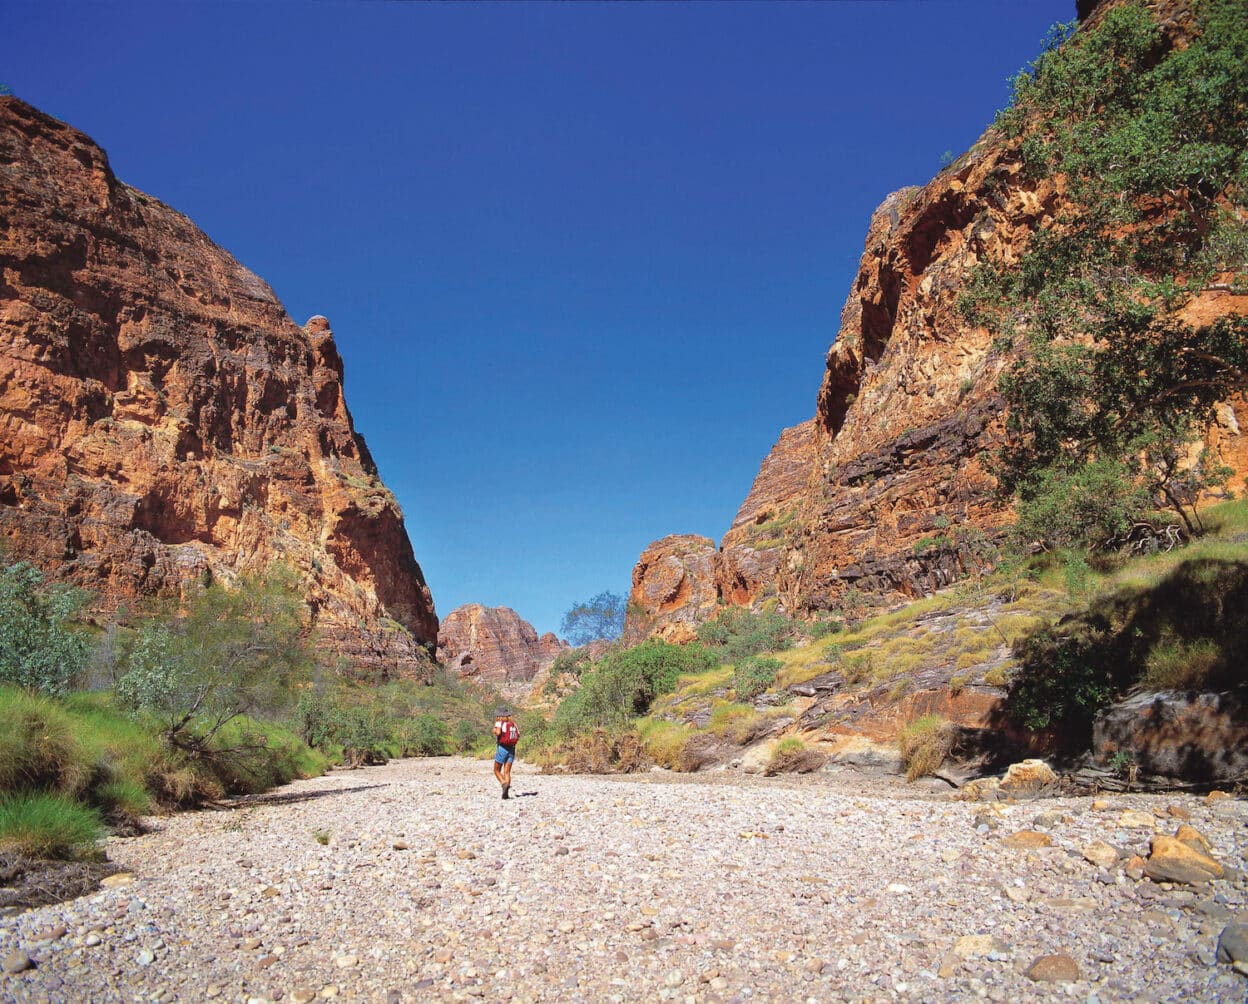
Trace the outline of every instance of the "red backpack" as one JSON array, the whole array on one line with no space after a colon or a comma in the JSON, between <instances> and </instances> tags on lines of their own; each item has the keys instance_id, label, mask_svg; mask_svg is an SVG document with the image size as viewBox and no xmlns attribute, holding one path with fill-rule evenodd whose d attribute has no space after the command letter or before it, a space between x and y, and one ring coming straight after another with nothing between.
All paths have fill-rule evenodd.
<instances>
[{"instance_id":1,"label":"red backpack","mask_svg":"<svg viewBox=\"0 0 1248 1004\"><path fill-rule=\"evenodd\" d=\"M500 720L499 725L498 742L505 746L513 746L517 743L519 735L518 727L514 721L510 720Z\"/></svg>"}]
</instances>

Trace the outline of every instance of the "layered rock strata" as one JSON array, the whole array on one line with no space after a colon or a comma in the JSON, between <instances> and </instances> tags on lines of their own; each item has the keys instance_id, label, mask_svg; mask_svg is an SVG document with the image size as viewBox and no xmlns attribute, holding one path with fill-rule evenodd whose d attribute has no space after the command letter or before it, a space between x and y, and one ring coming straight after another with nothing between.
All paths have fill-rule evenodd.
<instances>
[{"instance_id":1,"label":"layered rock strata","mask_svg":"<svg viewBox=\"0 0 1248 1004\"><path fill-rule=\"evenodd\" d=\"M1003 436L1002 402L996 389L1007 360L987 330L967 325L957 304L976 263L1017 261L1033 235L1053 225L1062 207L1061 179L1025 177L1016 141L1007 142L991 128L966 155L921 188L907 188L889 195L871 217L859 270L846 300L818 392L813 423L787 431L764 465L717 557L703 562L710 570L707 583L686 587L691 597L713 588L722 601L747 606L774 594L790 613L810 615L842 604L848 589L898 598L921 596L950 583L982 563L983 546L1009 522L1010 514L994 495L995 482L986 465ZM1239 475L1248 470L1248 407L1242 399L1224 404L1209 443ZM666 602L662 611L651 604L648 577L657 566L643 556L634 573L632 631L693 619ZM1205 324L1219 316L1248 313L1248 298L1227 288L1208 291L1188 305L1183 319ZM1182 32L1184 4L1168 4L1159 14L1169 33ZM772 522L765 549L749 538L759 530L758 517Z\"/></svg>"},{"instance_id":2,"label":"layered rock strata","mask_svg":"<svg viewBox=\"0 0 1248 1004\"><path fill-rule=\"evenodd\" d=\"M559 654L569 649L568 645L549 632L539 636L533 626L508 607L489 608L478 604L468 604L455 609L442 620L438 636L438 659L462 679L474 679L489 685L514 701L526 697L536 676L550 666Z\"/></svg>"},{"instance_id":3,"label":"layered rock strata","mask_svg":"<svg viewBox=\"0 0 1248 1004\"><path fill-rule=\"evenodd\" d=\"M195 584L264 571L277 562L294 568L325 645L358 671L424 676L438 629L432 597L414 556L397 502L383 484L362 437L355 432L343 393L343 364L326 319L314 316L303 329L293 322L268 286L213 243L184 216L116 179L103 150L83 134L11 97L0 98L0 471L0 530L13 557L31 560L56 578L91 590L101 611L154 596L177 596Z\"/></svg>"}]
</instances>

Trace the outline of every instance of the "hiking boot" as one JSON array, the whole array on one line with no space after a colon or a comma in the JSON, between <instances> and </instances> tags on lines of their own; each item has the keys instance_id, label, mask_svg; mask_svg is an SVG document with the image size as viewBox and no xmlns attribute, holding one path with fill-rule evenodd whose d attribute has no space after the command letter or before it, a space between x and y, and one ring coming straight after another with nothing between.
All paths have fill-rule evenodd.
<instances>
[{"instance_id":1,"label":"hiking boot","mask_svg":"<svg viewBox=\"0 0 1248 1004\"><path fill-rule=\"evenodd\" d=\"M509 799L509 794L510 784L504 784L502 790L502 799Z\"/></svg>"}]
</instances>

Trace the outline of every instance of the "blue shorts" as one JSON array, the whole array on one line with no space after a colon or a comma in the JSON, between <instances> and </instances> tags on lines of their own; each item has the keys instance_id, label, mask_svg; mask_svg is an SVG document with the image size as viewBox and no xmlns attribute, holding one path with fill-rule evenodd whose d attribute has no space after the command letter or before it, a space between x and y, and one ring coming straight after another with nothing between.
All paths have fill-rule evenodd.
<instances>
[{"instance_id":1,"label":"blue shorts","mask_svg":"<svg viewBox=\"0 0 1248 1004\"><path fill-rule=\"evenodd\" d=\"M508 747L500 744L497 746L494 759L496 764L503 765L514 762L515 758L515 751L514 747Z\"/></svg>"}]
</instances>

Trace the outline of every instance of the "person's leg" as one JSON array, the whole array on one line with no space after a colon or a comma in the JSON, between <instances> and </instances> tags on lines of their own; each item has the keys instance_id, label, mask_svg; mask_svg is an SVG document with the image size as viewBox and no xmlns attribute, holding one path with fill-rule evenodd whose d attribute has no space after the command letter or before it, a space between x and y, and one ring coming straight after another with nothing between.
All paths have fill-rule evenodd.
<instances>
[{"instance_id":1,"label":"person's leg","mask_svg":"<svg viewBox=\"0 0 1248 1004\"><path fill-rule=\"evenodd\" d=\"M508 783L504 778L504 770L510 770L505 765L504 755L501 746L496 751L493 767L494 775L500 786L504 786Z\"/></svg>"},{"instance_id":2,"label":"person's leg","mask_svg":"<svg viewBox=\"0 0 1248 1004\"><path fill-rule=\"evenodd\" d=\"M512 766L514 762L514 752L509 752L502 768L502 797L506 799L509 795L511 779Z\"/></svg>"}]
</instances>

